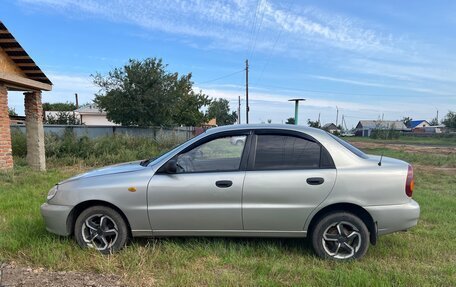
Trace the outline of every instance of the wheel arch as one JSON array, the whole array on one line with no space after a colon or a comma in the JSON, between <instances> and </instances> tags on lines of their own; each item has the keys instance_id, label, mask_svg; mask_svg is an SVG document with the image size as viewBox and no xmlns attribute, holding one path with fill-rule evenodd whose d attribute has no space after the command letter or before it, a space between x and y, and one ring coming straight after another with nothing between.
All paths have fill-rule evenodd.
<instances>
[{"instance_id":1,"label":"wheel arch","mask_svg":"<svg viewBox=\"0 0 456 287\"><path fill-rule=\"evenodd\" d=\"M339 211L352 213L360 218L366 225L369 231L369 235L371 244L375 245L377 241L377 231L376 224L369 212L362 207L358 205L351 203L337 203L326 206L317 212L312 218L307 228L309 236L312 233L314 228L318 221L326 215L330 213Z\"/></svg>"},{"instance_id":2,"label":"wheel arch","mask_svg":"<svg viewBox=\"0 0 456 287\"><path fill-rule=\"evenodd\" d=\"M119 213L125 221L128 230L129 236L130 237L132 236L131 227L128 219L122 210L113 204L105 201L99 200L87 200L76 205L71 211L67 219L67 230L70 236L74 233L74 229L76 220L81 213L88 208L94 206L104 206L109 207L113 209Z\"/></svg>"}]
</instances>

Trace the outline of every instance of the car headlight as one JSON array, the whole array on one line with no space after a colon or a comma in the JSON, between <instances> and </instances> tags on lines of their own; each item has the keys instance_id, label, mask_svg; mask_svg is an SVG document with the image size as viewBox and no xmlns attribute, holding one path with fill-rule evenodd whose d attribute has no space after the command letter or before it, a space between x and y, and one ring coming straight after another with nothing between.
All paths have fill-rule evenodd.
<instances>
[{"instance_id":1,"label":"car headlight","mask_svg":"<svg viewBox=\"0 0 456 287\"><path fill-rule=\"evenodd\" d=\"M56 185L50 189L48 193L47 198L48 201L52 199L56 194L58 190L58 185Z\"/></svg>"}]
</instances>

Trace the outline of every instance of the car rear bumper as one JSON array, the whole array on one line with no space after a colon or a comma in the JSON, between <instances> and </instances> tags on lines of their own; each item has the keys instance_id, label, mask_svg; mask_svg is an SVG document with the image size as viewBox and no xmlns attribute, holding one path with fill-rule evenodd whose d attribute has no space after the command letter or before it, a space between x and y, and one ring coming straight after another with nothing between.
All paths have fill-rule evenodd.
<instances>
[{"instance_id":1,"label":"car rear bumper","mask_svg":"<svg viewBox=\"0 0 456 287\"><path fill-rule=\"evenodd\" d=\"M403 231L408 229L416 225L418 221L420 213L420 206L416 201L412 200L406 204L397 205L375 206L368 206L364 208L370 213L374 220L377 224L378 231L378 235L382 235L398 231Z\"/></svg>"},{"instance_id":2,"label":"car rear bumper","mask_svg":"<svg viewBox=\"0 0 456 287\"><path fill-rule=\"evenodd\" d=\"M66 236L70 235L70 232L67 227L67 219L72 209L72 206L56 205L45 203L40 208L43 217L45 221L46 229L50 232L57 234L57 235Z\"/></svg>"}]
</instances>

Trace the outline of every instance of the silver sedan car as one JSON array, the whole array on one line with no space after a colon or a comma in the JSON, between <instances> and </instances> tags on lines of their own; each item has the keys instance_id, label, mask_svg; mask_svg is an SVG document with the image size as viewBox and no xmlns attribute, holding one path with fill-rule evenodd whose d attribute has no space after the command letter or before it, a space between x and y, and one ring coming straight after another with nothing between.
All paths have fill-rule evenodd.
<instances>
[{"instance_id":1,"label":"silver sedan car","mask_svg":"<svg viewBox=\"0 0 456 287\"><path fill-rule=\"evenodd\" d=\"M48 231L65 236L73 235L80 246L98 249L103 253L110 253L121 249L130 237L196 236L297 237L309 237L316 254L321 257L342 260L360 258L367 252L369 244L375 244L378 236L411 228L417 224L421 208L412 198L414 184L412 167L406 162L391 158L367 155L341 139L319 129L288 125L236 125L211 129L154 159L127 163L97 169L60 182L50 190L46 202L40 207Z\"/></svg>"}]
</instances>

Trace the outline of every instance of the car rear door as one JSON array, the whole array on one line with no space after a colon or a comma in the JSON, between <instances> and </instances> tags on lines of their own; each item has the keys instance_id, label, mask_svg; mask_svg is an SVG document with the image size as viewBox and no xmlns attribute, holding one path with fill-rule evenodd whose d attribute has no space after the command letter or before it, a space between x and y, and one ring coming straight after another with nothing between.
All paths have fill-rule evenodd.
<instances>
[{"instance_id":1,"label":"car rear door","mask_svg":"<svg viewBox=\"0 0 456 287\"><path fill-rule=\"evenodd\" d=\"M191 231L242 230L241 202L242 198L242 190L245 174L246 162L248 132L237 132L223 134L204 139L176 156L178 167L177 173L170 174L163 172L159 172L151 178L148 188L148 212L152 230L156 233L181 234L180 232ZM236 136L237 140L233 140Z\"/></svg>"},{"instance_id":2,"label":"car rear door","mask_svg":"<svg viewBox=\"0 0 456 287\"><path fill-rule=\"evenodd\" d=\"M336 177L336 170L329 154L323 146L312 138L298 132L274 130L270 131L256 131L252 141L249 161L244 183L243 196L243 221L245 230L284 231L302 231L307 218L314 209L323 201L333 188Z\"/></svg>"}]
</instances>

